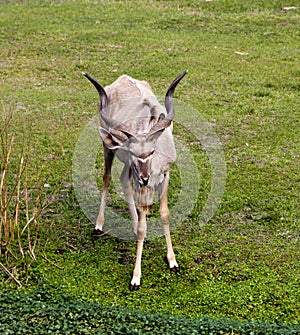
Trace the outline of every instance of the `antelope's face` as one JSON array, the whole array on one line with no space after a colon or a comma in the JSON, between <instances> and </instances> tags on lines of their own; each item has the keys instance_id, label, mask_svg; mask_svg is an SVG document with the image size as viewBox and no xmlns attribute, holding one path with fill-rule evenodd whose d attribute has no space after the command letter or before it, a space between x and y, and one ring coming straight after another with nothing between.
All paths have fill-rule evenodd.
<instances>
[{"instance_id":1,"label":"antelope's face","mask_svg":"<svg viewBox=\"0 0 300 335\"><path fill-rule=\"evenodd\" d=\"M149 139L146 135L140 135L135 138L131 140L128 147L129 153L129 162L133 175L134 180L138 183L140 187L147 186L149 182L151 175L151 164L153 156L155 152L155 142L153 139Z\"/></svg>"},{"instance_id":2,"label":"antelope's face","mask_svg":"<svg viewBox=\"0 0 300 335\"><path fill-rule=\"evenodd\" d=\"M124 163L130 166L134 180L139 187L147 186L151 177L151 173L152 159L155 154L156 141L162 133L164 129L159 129L154 132L150 132L145 134L140 134L134 136L126 132L113 129L107 130L103 128L99 128L102 139L105 145L112 150L120 150L121 154L118 156ZM121 155L123 159L120 158Z\"/></svg>"}]
</instances>

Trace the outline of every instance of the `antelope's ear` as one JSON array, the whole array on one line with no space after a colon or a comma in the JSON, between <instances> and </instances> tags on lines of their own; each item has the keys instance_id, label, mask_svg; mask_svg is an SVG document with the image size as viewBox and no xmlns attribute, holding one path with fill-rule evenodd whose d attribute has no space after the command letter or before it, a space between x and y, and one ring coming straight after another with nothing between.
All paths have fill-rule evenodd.
<instances>
[{"instance_id":1,"label":"antelope's ear","mask_svg":"<svg viewBox=\"0 0 300 335\"><path fill-rule=\"evenodd\" d=\"M111 150L120 148L128 139L129 138L128 135L119 130L109 129L109 131L101 127L99 127L99 132L102 139L107 148L111 149Z\"/></svg>"},{"instance_id":2,"label":"antelope's ear","mask_svg":"<svg viewBox=\"0 0 300 335\"><path fill-rule=\"evenodd\" d=\"M161 135L165 129L164 127L163 129L159 129L154 132L152 132L148 135L147 140L153 143L155 143L157 140Z\"/></svg>"},{"instance_id":3,"label":"antelope's ear","mask_svg":"<svg viewBox=\"0 0 300 335\"><path fill-rule=\"evenodd\" d=\"M149 133L148 138L149 141L154 141L154 143L161 134L162 134L165 129L171 125L172 121L172 120L167 118L163 113L161 113L156 124L151 128Z\"/></svg>"},{"instance_id":4,"label":"antelope's ear","mask_svg":"<svg viewBox=\"0 0 300 335\"><path fill-rule=\"evenodd\" d=\"M163 132L164 131L166 127L170 126L170 125L172 121L166 119L164 114L162 112L159 117L158 122L152 127L148 136L148 140L152 142L156 142L156 141Z\"/></svg>"}]
</instances>

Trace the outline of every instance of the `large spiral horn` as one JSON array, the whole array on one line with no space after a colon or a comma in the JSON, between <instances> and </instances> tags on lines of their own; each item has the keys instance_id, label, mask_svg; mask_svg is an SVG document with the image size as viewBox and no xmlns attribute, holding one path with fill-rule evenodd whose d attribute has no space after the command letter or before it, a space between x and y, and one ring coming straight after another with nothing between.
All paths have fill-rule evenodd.
<instances>
[{"instance_id":1,"label":"large spiral horn","mask_svg":"<svg viewBox=\"0 0 300 335\"><path fill-rule=\"evenodd\" d=\"M130 132L126 126L112 119L107 115L108 105L108 98L106 93L104 89L100 84L98 81L88 74L84 72L81 73L94 85L94 86L97 90L99 94L100 99L99 114L100 119L101 119L105 122L108 127L117 131L120 131L124 133L127 137L128 138L133 136Z\"/></svg>"},{"instance_id":2,"label":"large spiral horn","mask_svg":"<svg viewBox=\"0 0 300 335\"><path fill-rule=\"evenodd\" d=\"M180 74L171 84L166 94L165 99L165 105L167 113L167 116L163 118L159 118L161 119L151 128L150 133L153 133L168 127L171 123L174 117L175 113L173 103L173 95L176 87L181 80L188 72L186 69L185 71Z\"/></svg>"},{"instance_id":3,"label":"large spiral horn","mask_svg":"<svg viewBox=\"0 0 300 335\"><path fill-rule=\"evenodd\" d=\"M167 118L171 120L173 120L175 111L174 113L173 99L173 95L176 87L181 80L187 73L188 71L186 70L180 74L171 84L166 94L165 99L165 105L167 112Z\"/></svg>"},{"instance_id":4,"label":"large spiral horn","mask_svg":"<svg viewBox=\"0 0 300 335\"><path fill-rule=\"evenodd\" d=\"M113 127L114 123L107 115L108 100L107 95L104 89L100 84L98 81L88 74L84 72L81 73L94 85L94 86L97 90L99 94L100 101L99 110L99 117L103 119L106 124L110 127Z\"/></svg>"}]
</instances>

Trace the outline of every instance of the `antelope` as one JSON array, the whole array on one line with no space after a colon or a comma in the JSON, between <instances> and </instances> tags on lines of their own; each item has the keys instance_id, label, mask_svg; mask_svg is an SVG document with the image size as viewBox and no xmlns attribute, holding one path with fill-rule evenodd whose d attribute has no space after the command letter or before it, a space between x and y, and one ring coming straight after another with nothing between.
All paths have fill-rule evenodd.
<instances>
[{"instance_id":1,"label":"antelope","mask_svg":"<svg viewBox=\"0 0 300 335\"><path fill-rule=\"evenodd\" d=\"M171 163L175 161L176 155L174 140L172 134L172 122L174 117L173 96L176 86L188 72L184 70L171 84L165 96L165 106L161 105L147 82L134 79L126 75L122 75L112 84L103 88L96 79L86 73L82 73L94 86L98 92L100 100L99 107L100 125L99 130L104 150L104 164L103 189L99 214L97 218L93 236L99 236L103 233L104 214L111 177L111 171L113 160L116 155L124 165L120 180L133 224L133 229L137 239L137 250L134 271L129 287L131 291L140 289L141 279L141 262L143 246L147 231L146 215L151 208L155 191L157 191L160 204L160 216L163 224L167 247L167 258L170 270L176 273L180 270L175 258L170 235L168 200L169 168Z\"/></svg>"}]
</instances>

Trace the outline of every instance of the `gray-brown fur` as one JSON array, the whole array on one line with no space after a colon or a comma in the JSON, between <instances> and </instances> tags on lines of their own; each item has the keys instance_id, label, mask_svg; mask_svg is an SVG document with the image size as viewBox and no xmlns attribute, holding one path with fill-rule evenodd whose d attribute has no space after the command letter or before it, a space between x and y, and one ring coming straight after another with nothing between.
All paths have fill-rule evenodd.
<instances>
[{"instance_id":1,"label":"gray-brown fur","mask_svg":"<svg viewBox=\"0 0 300 335\"><path fill-rule=\"evenodd\" d=\"M104 88L94 79L87 74L83 74L93 83L98 91L100 99L100 134L104 144L105 170L103 180L103 190L100 209L95 229L102 232L104 221L104 213L109 184L111 179L111 166L115 155L125 164L120 179L133 223L133 228L138 240L136 263L130 286L131 291L140 287L141 269L141 259L144 240L146 236L146 214L152 206L154 193L158 191L160 206L160 213L164 227L168 252L167 256L170 268L176 271L179 269L176 261L171 242L169 226L169 211L167 201L167 197L169 177L169 165L176 160L176 154L172 131L172 121L174 117L174 111L172 99L175 88L186 73L185 71L173 81L166 95L164 107L159 103L148 82L136 80L126 75L121 76L112 84Z\"/></svg>"}]
</instances>

